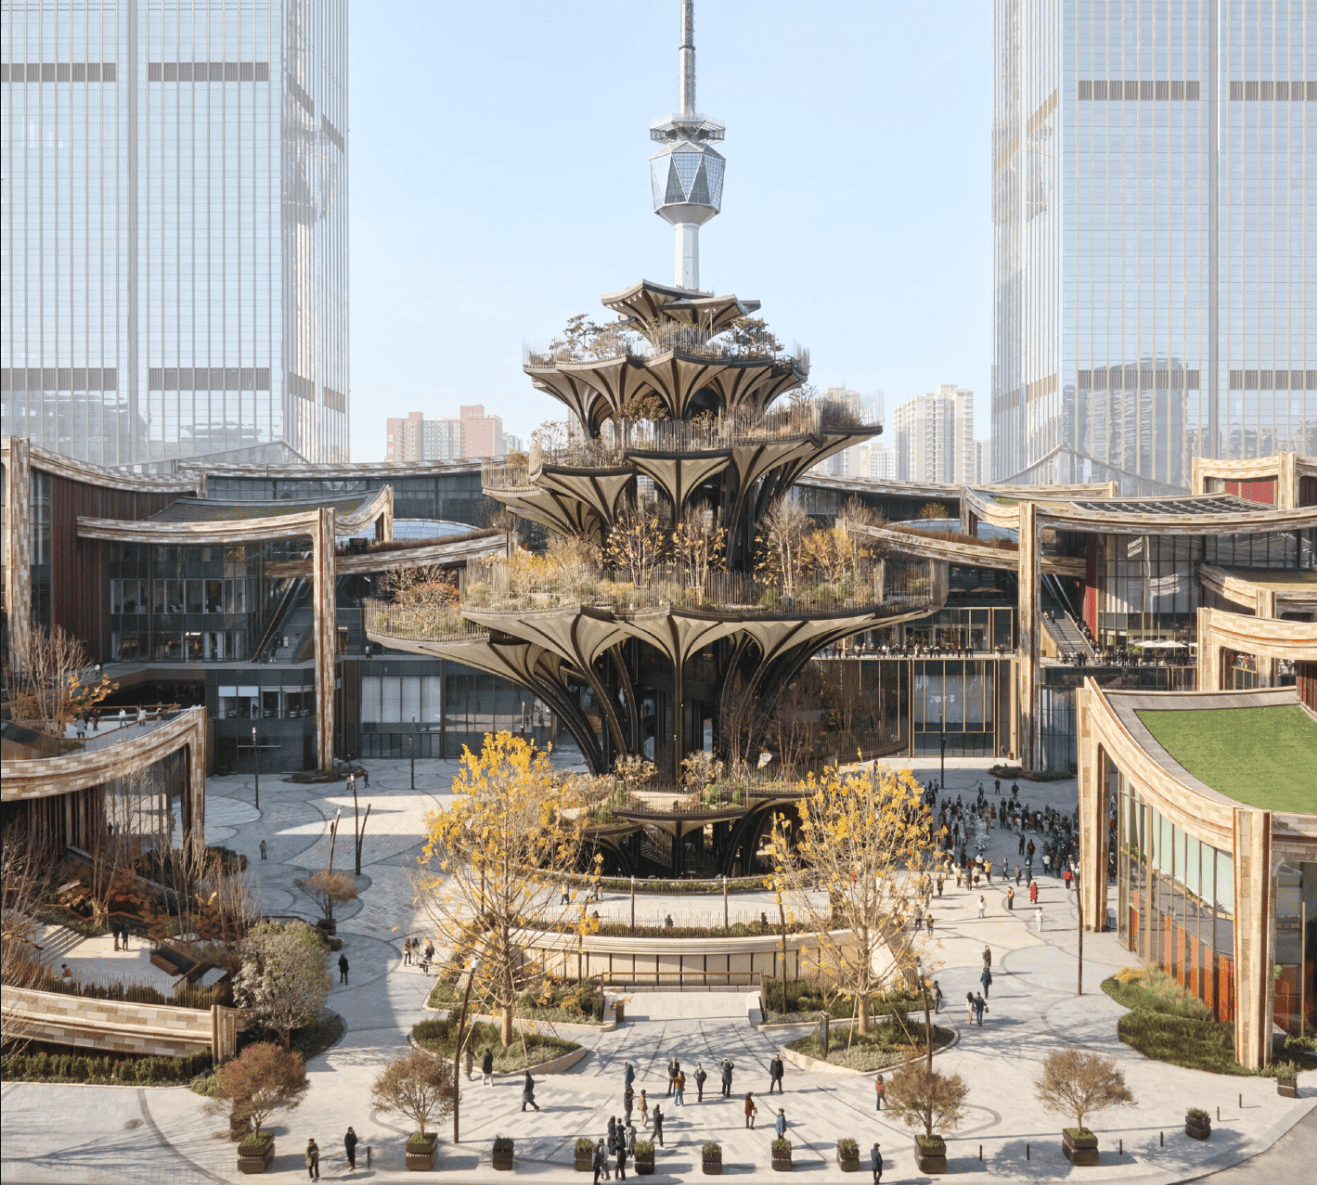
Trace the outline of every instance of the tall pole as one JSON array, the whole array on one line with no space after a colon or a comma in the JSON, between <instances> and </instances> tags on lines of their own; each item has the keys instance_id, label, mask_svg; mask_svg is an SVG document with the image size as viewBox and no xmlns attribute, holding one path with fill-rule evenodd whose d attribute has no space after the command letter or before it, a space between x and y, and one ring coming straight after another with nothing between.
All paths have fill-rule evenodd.
<instances>
[{"instance_id":1,"label":"tall pole","mask_svg":"<svg viewBox=\"0 0 1317 1185\"><path fill-rule=\"evenodd\" d=\"M411 789L415 790L415 761L414 746L416 717L414 713L412 719L413 730L409 737L410 773L410 781Z\"/></svg>"},{"instance_id":2,"label":"tall pole","mask_svg":"<svg viewBox=\"0 0 1317 1185\"><path fill-rule=\"evenodd\" d=\"M257 741L257 729L253 725L252 732L252 744L255 760L255 808L260 811L259 788L260 766L260 753Z\"/></svg>"},{"instance_id":3,"label":"tall pole","mask_svg":"<svg viewBox=\"0 0 1317 1185\"><path fill-rule=\"evenodd\" d=\"M945 695L941 701L940 730L940 767L939 792L945 792L945 751L946 747L945 724Z\"/></svg>"},{"instance_id":4,"label":"tall pole","mask_svg":"<svg viewBox=\"0 0 1317 1185\"><path fill-rule=\"evenodd\" d=\"M679 86L680 114L685 115L693 114L696 109L695 86L695 58L693 0L683 0L681 16L681 44L679 50Z\"/></svg>"},{"instance_id":5,"label":"tall pole","mask_svg":"<svg viewBox=\"0 0 1317 1185\"><path fill-rule=\"evenodd\" d=\"M459 1125L460 1095L461 1091L459 1063L463 1047L463 1034L474 975L474 965L467 971L467 984L465 988L455 1044L454 1065L454 1081L455 1087L453 1113L453 1144L460 1144Z\"/></svg>"},{"instance_id":6,"label":"tall pole","mask_svg":"<svg viewBox=\"0 0 1317 1185\"><path fill-rule=\"evenodd\" d=\"M1078 874L1072 876L1078 891L1078 970L1077 995L1083 996L1083 952L1084 930L1084 908L1082 892L1078 883Z\"/></svg>"}]
</instances>

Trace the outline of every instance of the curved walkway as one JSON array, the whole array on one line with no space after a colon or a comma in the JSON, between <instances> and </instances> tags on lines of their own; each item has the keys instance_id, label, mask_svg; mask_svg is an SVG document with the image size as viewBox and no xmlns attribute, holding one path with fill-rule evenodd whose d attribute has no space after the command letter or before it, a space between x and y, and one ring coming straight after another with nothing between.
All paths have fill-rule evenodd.
<instances>
[{"instance_id":1,"label":"curved walkway","mask_svg":"<svg viewBox=\"0 0 1317 1185\"><path fill-rule=\"evenodd\" d=\"M963 1074L970 1086L970 1117L949 1144L951 1172L968 1181L1045 1181L1072 1176L1058 1146L1063 1119L1040 1111L1031 1084L1042 1055L1067 1043L1079 1044L1119 1059L1139 1105L1093 1117L1103 1143L1102 1164L1080 1172L1084 1180L1161 1183L1201 1178L1281 1143L1258 1165L1310 1163L1317 1150L1317 1072L1303 1076L1299 1101L1279 1099L1272 1079L1222 1077L1151 1063L1115 1039L1120 1007L1099 990L1100 980L1131 961L1112 935L1085 935L1084 997L1076 997L1076 903L1055 878L1043 877L1044 930L1035 932L1031 910L1005 911L1003 886L988 888L986 917L977 918L977 895L948 887L932 907L936 930L925 951L949 1003L940 1020L960 1028L960 1042L937 1058L941 1068ZM760 1034L748 1024L741 995L692 993L634 996L621 1029L587 1038L591 1054L568 1073L542 1078L537 1094L542 1112L521 1114L518 1081L466 1088L460 1147L440 1144L446 1181L502 1181L489 1164L490 1139L498 1133L517 1138L517 1172L555 1183L584 1180L571 1171L574 1138L602 1135L609 1115L621 1113L622 1065L628 1058L667 1118L656 1180L698 1176L701 1143L722 1140L727 1174L767 1177L772 1114L783 1105L795 1147L795 1171L814 1181L845 1180L831 1156L838 1136L852 1135L866 1148L877 1138L888 1160L885 1182L917 1180L909 1132L875 1113L871 1077L789 1071L782 1100L764 1098L768 1060L787 1033ZM424 931L407 878L427 811L443 804L456 761L417 760L417 791L412 792L407 762L367 761L372 785L359 796L373 804L363 849L362 899L338 915L352 983L334 988L330 1003L349 1023L344 1041L308 1066L313 1087L300 1110L276 1115L277 1171L304 1173L299 1152L313 1134L323 1150L325 1179L349 1179L339 1137L350 1123L373 1150L373 1170L349 1178L401 1181L406 1123L368 1108L369 1085L385 1061L402 1052L431 982L400 960L403 937ZM221 1120L204 1113L204 1101L185 1090L11 1084L2 1095L4 1136L0 1165L6 1183L67 1181L181 1183L237 1180L236 1159ZM292 883L328 858L328 822L343 808L334 866L352 867L352 805L343 785L295 785L267 775L261 786L262 811L255 812L250 778L217 778L210 781L207 838L248 854L266 911L312 916L313 908ZM703 1104L669 1107L663 1066L675 1054L689 1074L701 1059L714 1082L722 1056L736 1061L736 1098L723 1102L712 1089ZM995 977L984 1027L968 1027L954 1001L977 988L984 944L993 949ZM721 915L721 899L638 895L637 920L673 912ZM1020 786L1028 804L1074 808L1074 781ZM1222 1112L1209 1143L1183 1137L1183 1112L1191 1104ZM991 778L968 760L947 762L950 793L971 795L981 779L991 793ZM1251 1185L1262 1178L1246 1163L1210 1180L1226 1185ZM740 1103L747 1089L759 1098L759 1131L745 1130ZM1015 838L994 830L987 851L1015 863ZM630 907L626 895L607 895L600 912L620 916ZM755 916L768 903L751 894L730 904ZM1303 1178L1258 1167L1273 1180ZM921 779L935 776L935 766L914 766ZM258 860L263 837L270 859Z\"/></svg>"}]
</instances>

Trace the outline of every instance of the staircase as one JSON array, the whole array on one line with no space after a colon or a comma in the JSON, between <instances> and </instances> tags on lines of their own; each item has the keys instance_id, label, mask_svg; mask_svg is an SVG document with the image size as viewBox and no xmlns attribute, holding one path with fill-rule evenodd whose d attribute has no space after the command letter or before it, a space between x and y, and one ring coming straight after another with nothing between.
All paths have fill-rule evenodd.
<instances>
[{"instance_id":1,"label":"staircase","mask_svg":"<svg viewBox=\"0 0 1317 1185\"><path fill-rule=\"evenodd\" d=\"M1079 653L1094 659L1095 652L1087 637L1067 610L1058 610L1056 618L1044 618L1044 625L1056 643L1059 653Z\"/></svg>"},{"instance_id":2,"label":"staircase","mask_svg":"<svg viewBox=\"0 0 1317 1185\"><path fill-rule=\"evenodd\" d=\"M34 940L40 952L40 959L53 970L57 969L60 961L68 955L71 950L84 941L84 936L65 926L53 924L44 924L39 929Z\"/></svg>"}]
</instances>

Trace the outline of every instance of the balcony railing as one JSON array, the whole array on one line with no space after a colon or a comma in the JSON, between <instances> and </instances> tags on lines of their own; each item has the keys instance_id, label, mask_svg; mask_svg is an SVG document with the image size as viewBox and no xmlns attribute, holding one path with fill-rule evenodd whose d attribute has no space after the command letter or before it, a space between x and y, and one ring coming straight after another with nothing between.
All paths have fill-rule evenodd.
<instances>
[{"instance_id":1,"label":"balcony railing","mask_svg":"<svg viewBox=\"0 0 1317 1185\"><path fill-rule=\"evenodd\" d=\"M773 339L741 341L722 335L709 339L706 332L694 326L663 324L643 334L627 331L606 334L594 339L574 342L558 339L523 342L523 367L531 369L553 369L561 363L607 361L626 358L638 366L670 352L686 356L734 362L770 363L785 370L809 373L810 351L794 342L790 351L777 350Z\"/></svg>"}]
</instances>

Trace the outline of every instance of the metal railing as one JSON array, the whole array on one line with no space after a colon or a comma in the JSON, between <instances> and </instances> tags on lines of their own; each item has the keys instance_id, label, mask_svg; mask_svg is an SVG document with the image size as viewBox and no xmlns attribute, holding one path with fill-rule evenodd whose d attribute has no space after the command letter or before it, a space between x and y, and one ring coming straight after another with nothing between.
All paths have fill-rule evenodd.
<instances>
[{"instance_id":1,"label":"metal railing","mask_svg":"<svg viewBox=\"0 0 1317 1185\"><path fill-rule=\"evenodd\" d=\"M593 339L577 341L558 339L523 342L523 367L529 369L552 369L563 363L627 360L640 365L669 353L730 362L761 362L788 370L809 373L810 351L794 342L789 352L778 349L775 339L748 340L709 338L706 331L692 325L665 323L650 330L644 335L627 331L612 333Z\"/></svg>"}]
</instances>

